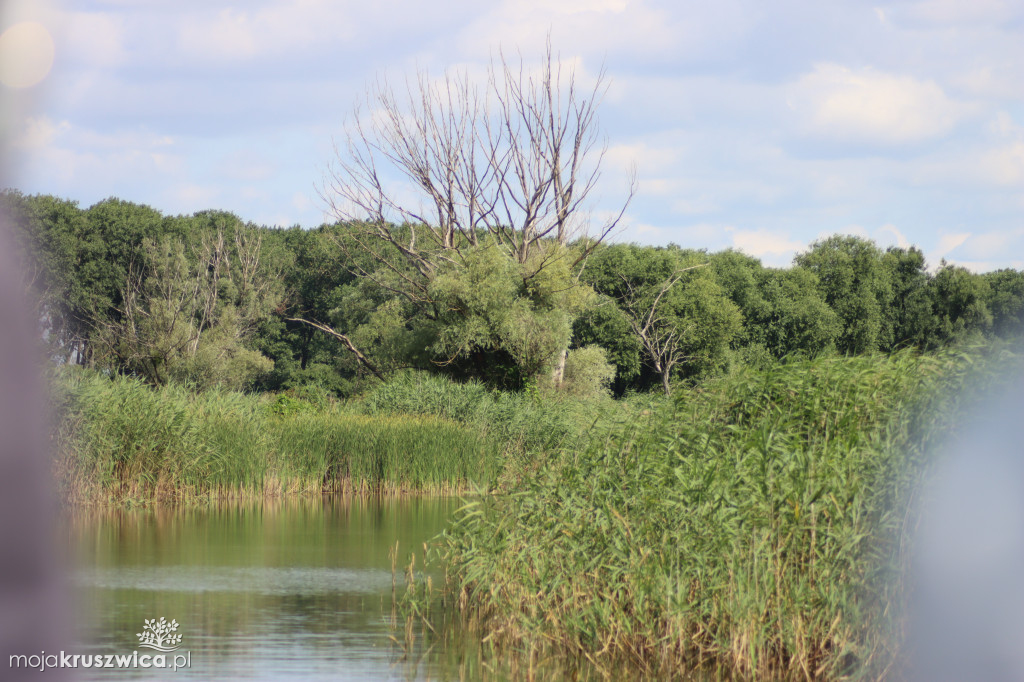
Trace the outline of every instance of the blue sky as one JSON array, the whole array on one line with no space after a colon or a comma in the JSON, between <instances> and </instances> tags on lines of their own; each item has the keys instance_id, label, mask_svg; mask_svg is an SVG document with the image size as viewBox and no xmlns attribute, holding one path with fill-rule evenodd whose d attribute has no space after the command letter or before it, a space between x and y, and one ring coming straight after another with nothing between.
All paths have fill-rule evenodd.
<instances>
[{"instance_id":1,"label":"blue sky","mask_svg":"<svg viewBox=\"0 0 1024 682\"><path fill-rule=\"evenodd\" d=\"M772 265L786 265L813 240L837 232L865 235L881 245L919 245L933 267L942 258L979 271L1024 266L1024 4L1018 0L760 1L505 0L440 2L319 0L174 1L114 0L45 5L25 0L6 4L1 30L23 21L38 21L53 35L54 65L40 85L5 89L3 116L18 165L14 185L26 192L56 194L89 205L110 195L146 204L171 215L218 207L257 223L314 226L326 218L316 190L354 106L379 74L398 80L425 68L436 75L449 66L480 73L499 48L540 56L549 29L554 48L586 80L604 66L612 82L599 112L608 150L592 208L595 217L619 207L630 166L636 164L640 188L617 239L711 249L736 247Z\"/></svg>"}]
</instances>

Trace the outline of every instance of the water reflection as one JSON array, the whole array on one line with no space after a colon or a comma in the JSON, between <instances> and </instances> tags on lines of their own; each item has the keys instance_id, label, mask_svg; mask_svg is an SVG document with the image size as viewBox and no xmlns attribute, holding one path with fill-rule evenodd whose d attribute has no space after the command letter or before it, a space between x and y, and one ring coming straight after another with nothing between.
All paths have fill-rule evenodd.
<instances>
[{"instance_id":1,"label":"water reflection","mask_svg":"<svg viewBox=\"0 0 1024 682\"><path fill-rule=\"evenodd\" d=\"M416 551L421 566L423 544L440 532L460 502L456 499L408 499L370 500L330 498L205 509L169 509L79 514L65 522L68 543L78 559L72 580L79 599L79 641L72 653L114 655L154 653L138 647L145 620L164 618L180 623L181 647L175 654L190 654L190 667L177 670L133 669L78 669L80 679L357 680L632 680L663 679L631 670L602 671L583 661L567 661L505 650L495 655L475 637L452 627L429 636L420 621L392 621L392 556L397 542L399 590L404 586L402 573L410 552Z\"/></svg>"},{"instance_id":2,"label":"water reflection","mask_svg":"<svg viewBox=\"0 0 1024 682\"><path fill-rule=\"evenodd\" d=\"M183 637L180 652L190 652L191 667L176 672L148 670L84 670L84 679L108 679L115 674L136 679L323 679L366 680L447 677L442 671L403 663L401 649L391 640L392 549L397 541L402 559L440 531L459 501L446 499L352 500L306 501L203 510L163 510L99 514L67 522L78 565L74 579L80 602L82 640L74 653L129 654L136 650L145 619L176 619Z\"/></svg>"}]
</instances>

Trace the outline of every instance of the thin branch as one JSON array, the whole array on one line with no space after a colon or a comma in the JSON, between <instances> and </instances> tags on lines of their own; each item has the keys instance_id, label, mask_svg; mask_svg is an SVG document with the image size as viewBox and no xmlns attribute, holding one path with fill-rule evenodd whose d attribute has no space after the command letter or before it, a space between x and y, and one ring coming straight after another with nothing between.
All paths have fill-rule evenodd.
<instances>
[{"instance_id":1,"label":"thin branch","mask_svg":"<svg viewBox=\"0 0 1024 682\"><path fill-rule=\"evenodd\" d=\"M322 331L342 341L346 346L354 355L358 361L379 379L385 382L385 377L367 357L358 349L347 335L338 332L328 325L319 323L301 318L284 318L287 320L301 323Z\"/></svg>"}]
</instances>

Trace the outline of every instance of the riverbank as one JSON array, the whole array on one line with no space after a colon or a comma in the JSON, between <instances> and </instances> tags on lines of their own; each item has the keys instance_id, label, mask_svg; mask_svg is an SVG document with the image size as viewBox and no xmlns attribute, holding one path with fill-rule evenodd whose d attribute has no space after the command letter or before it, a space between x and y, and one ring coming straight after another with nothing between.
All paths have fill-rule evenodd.
<instances>
[{"instance_id":1,"label":"riverbank","mask_svg":"<svg viewBox=\"0 0 1024 682\"><path fill-rule=\"evenodd\" d=\"M68 505L178 503L329 493L453 493L492 483L500 469L503 452L495 436L454 421L431 415L372 415L353 413L340 404L314 404L290 398L277 399L224 391L191 392L175 385L155 389L136 380L82 371L62 371L51 384L58 421L55 430L58 488L61 499Z\"/></svg>"},{"instance_id":2,"label":"riverbank","mask_svg":"<svg viewBox=\"0 0 1024 682\"><path fill-rule=\"evenodd\" d=\"M887 679L902 665L905 580L917 495L936 446L951 434L958 404L979 390L979 374L991 383L1010 352L992 347L923 354L911 352L850 358L824 357L742 369L668 398L638 395L625 400L559 401L548 396L502 393L423 374L403 375L348 404L168 387L156 389L135 381L87 372L61 372L53 383L59 422L56 434L61 492L71 504L122 506L319 495L325 492L452 494L479 485L491 491L463 505L430 558L429 568L446 580L413 583L405 599L408 615L431 620L442 642L448 631L471 631L501 659L585 661L605 671L628 669L657 677L677 677L694 670L741 679Z\"/></svg>"},{"instance_id":3,"label":"riverbank","mask_svg":"<svg viewBox=\"0 0 1024 682\"><path fill-rule=\"evenodd\" d=\"M366 494L455 494L512 485L552 452L577 446L595 423L617 420L636 411L630 404L604 396L588 399L493 391L476 382L461 383L420 372L401 374L346 403L318 394L247 394L224 390L194 391L179 385L152 387L136 379L69 367L56 370L49 381L53 405L58 495L69 506L210 502L333 493Z\"/></svg>"},{"instance_id":4,"label":"riverbank","mask_svg":"<svg viewBox=\"0 0 1024 682\"><path fill-rule=\"evenodd\" d=\"M472 502L461 509L433 560L447 569L449 583L432 594L414 590L408 597L416 612L425 614L440 594L441 614L457 610L459 626L483 632L496 651L529 652L529 658L588 659L611 669L624 662L655 675L675 678L698 668L740 679L890 679L902 663L906 565L915 518L915 499L935 448L952 432L958 401L967 400L979 367L997 367L984 351L971 350L792 362L725 377L650 411L642 421L605 429L581 449L566 449L509 490Z\"/></svg>"}]
</instances>

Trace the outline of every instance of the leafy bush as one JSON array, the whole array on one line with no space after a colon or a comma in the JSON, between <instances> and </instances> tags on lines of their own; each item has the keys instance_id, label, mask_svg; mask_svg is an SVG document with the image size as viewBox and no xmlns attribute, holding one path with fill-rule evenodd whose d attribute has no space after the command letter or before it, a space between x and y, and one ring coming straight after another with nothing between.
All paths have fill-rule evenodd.
<instances>
[{"instance_id":1,"label":"leafy bush","mask_svg":"<svg viewBox=\"0 0 1024 682\"><path fill-rule=\"evenodd\" d=\"M609 363L607 352L599 346L592 345L570 350L566 359L564 377L564 390L569 394L583 398L590 398L607 394L608 388L615 376L616 370L614 366Z\"/></svg>"}]
</instances>

